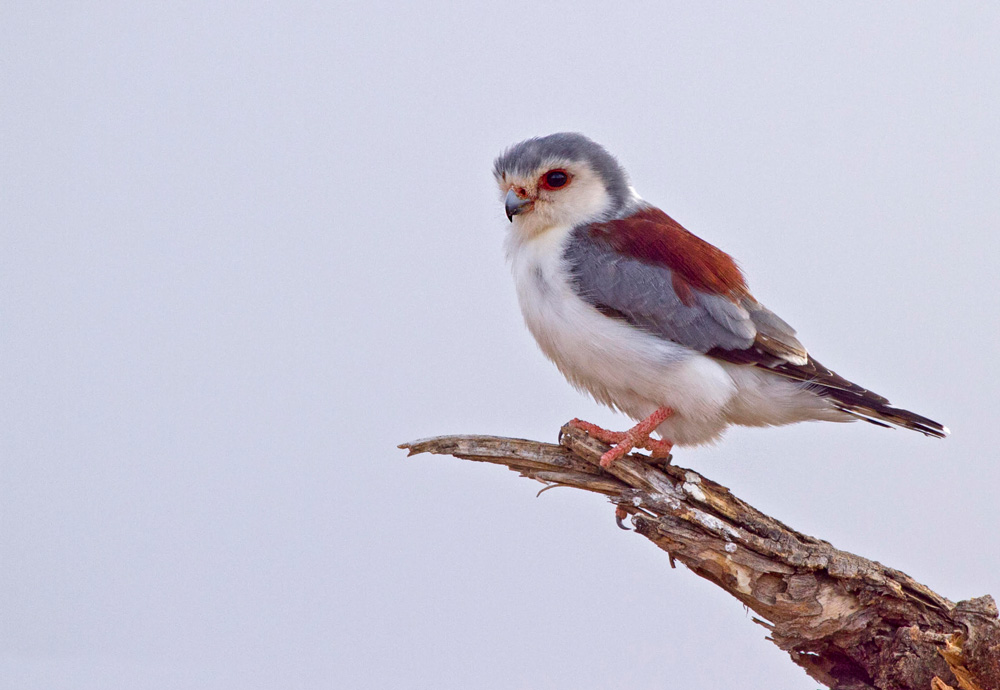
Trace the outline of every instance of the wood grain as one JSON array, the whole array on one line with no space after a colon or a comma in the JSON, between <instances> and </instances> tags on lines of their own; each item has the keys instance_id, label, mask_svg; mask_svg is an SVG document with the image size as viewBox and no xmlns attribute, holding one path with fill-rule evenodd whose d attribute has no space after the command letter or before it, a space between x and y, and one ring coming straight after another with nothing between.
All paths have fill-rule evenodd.
<instances>
[{"instance_id":1,"label":"wood grain","mask_svg":"<svg viewBox=\"0 0 1000 690\"><path fill-rule=\"evenodd\" d=\"M800 533L738 499L730 490L694 471L669 464L655 464L635 453L618 460L607 471L599 466L600 455L609 447L566 425L561 432L559 445L491 436L441 436L400 445L411 454L430 453L501 465L548 485L564 485L609 496L630 517L636 531L667 552L672 566L675 560L726 591L757 614L753 620L768 630L768 638L783 650L815 680L837 690L931 690L1000 690L1000 621L994 599L990 595L953 603L900 571L835 548L828 542Z\"/></svg>"}]
</instances>

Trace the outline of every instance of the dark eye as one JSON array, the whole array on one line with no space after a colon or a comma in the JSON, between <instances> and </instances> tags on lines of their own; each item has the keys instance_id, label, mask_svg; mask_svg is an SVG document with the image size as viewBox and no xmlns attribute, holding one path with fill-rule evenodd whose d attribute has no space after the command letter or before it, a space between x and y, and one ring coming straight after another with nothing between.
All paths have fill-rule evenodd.
<instances>
[{"instance_id":1,"label":"dark eye","mask_svg":"<svg viewBox=\"0 0 1000 690\"><path fill-rule=\"evenodd\" d=\"M563 187L569 183L570 179L569 174L564 170L558 169L547 172L543 177L543 186L549 189L557 189Z\"/></svg>"}]
</instances>

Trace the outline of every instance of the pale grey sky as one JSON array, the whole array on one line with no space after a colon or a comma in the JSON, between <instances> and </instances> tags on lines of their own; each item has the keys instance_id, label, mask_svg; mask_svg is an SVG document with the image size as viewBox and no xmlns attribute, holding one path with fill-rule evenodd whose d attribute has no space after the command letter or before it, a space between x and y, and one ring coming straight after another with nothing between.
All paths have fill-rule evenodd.
<instances>
[{"instance_id":1,"label":"pale grey sky","mask_svg":"<svg viewBox=\"0 0 1000 690\"><path fill-rule=\"evenodd\" d=\"M740 605L614 524L613 509L599 498L562 489L534 498L539 486L503 470L442 458L404 458L396 443L438 433L477 432L549 439L574 415L616 427L627 422L572 390L537 350L522 324L501 247L506 222L489 175L493 157L510 142L558 130L581 130L619 155L643 196L739 259L757 296L796 327L807 346L834 370L952 428L945 442L862 424L733 431L716 447L679 451L675 460L724 483L757 507L835 544L901 569L954 600L1000 591L998 484L1000 356L1000 9L992 3L641 3L613 9L605 3L363 3L4 3L0 18L0 689L108 688L766 688L807 690L816 686L767 640Z\"/></svg>"}]
</instances>

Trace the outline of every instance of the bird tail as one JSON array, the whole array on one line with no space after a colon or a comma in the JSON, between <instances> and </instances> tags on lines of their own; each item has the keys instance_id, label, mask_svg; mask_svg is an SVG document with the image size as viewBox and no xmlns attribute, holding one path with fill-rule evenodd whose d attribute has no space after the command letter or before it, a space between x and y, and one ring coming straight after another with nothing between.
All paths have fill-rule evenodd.
<instances>
[{"instance_id":1,"label":"bird tail","mask_svg":"<svg viewBox=\"0 0 1000 690\"><path fill-rule=\"evenodd\" d=\"M861 420L884 427L896 426L917 431L934 438L945 438L950 432L948 428L937 422L907 410L893 407L886 404L870 404L847 400L830 393L820 393L822 395L836 399L834 403L837 408Z\"/></svg>"},{"instance_id":2,"label":"bird tail","mask_svg":"<svg viewBox=\"0 0 1000 690\"><path fill-rule=\"evenodd\" d=\"M879 426L886 427L896 426L917 431L931 437L943 438L950 433L946 427L935 421L904 409L892 407L887 399L845 379L827 368L809 356L806 365L796 366L785 364L772 369L778 373L804 382L818 395L830 399L836 408L854 417Z\"/></svg>"}]
</instances>

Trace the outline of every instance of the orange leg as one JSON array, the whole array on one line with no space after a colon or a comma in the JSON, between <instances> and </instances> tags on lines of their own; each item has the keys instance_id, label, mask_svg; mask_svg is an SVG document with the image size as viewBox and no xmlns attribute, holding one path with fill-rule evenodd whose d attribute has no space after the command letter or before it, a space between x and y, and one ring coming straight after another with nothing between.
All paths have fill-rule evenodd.
<instances>
[{"instance_id":1,"label":"orange leg","mask_svg":"<svg viewBox=\"0 0 1000 690\"><path fill-rule=\"evenodd\" d=\"M614 445L624 440L626 436L626 432L619 432L611 431L592 423L575 418L569 422L569 425L584 431L591 437L609 445Z\"/></svg>"},{"instance_id":2,"label":"orange leg","mask_svg":"<svg viewBox=\"0 0 1000 690\"><path fill-rule=\"evenodd\" d=\"M666 407L660 407L649 416L627 431L623 432L610 431L591 423L576 419L571 420L570 425L585 431L592 437L605 443L612 445L612 448L602 455L600 462L602 467L608 467L616 460L622 457L634 448L639 447L650 450L652 458L668 458L673 445L672 441L651 439L650 435L659 425L673 414L673 409Z\"/></svg>"}]
</instances>

